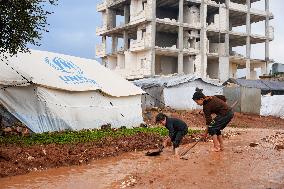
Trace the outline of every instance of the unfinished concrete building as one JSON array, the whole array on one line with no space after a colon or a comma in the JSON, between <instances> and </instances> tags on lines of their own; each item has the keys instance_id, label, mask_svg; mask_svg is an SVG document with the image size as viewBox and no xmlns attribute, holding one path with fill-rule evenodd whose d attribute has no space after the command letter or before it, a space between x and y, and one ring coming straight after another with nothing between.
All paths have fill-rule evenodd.
<instances>
[{"instance_id":1,"label":"unfinished concrete building","mask_svg":"<svg viewBox=\"0 0 284 189\"><path fill-rule=\"evenodd\" d=\"M274 17L269 10L269 0L263 0L265 4L265 10L252 9L251 5L259 0L143 0L103 0L97 7L97 11L102 12L102 26L96 29L96 34L102 37L102 43L96 46L96 56L102 58L102 61L105 66L117 72L128 79L135 79L157 75L164 75L177 73L182 74L194 73L203 78L218 79L223 82L229 78L236 78L237 69L246 68L246 78L251 79L256 79L256 74L253 68L261 68L262 75L267 73L267 66L270 61L269 56L269 43L273 38L273 27L269 25L269 21ZM251 44L265 43L265 58L262 60L251 58ZM265 22L265 34L258 35L251 32L251 24L262 21ZM232 48L245 45L246 51L246 55L241 55L234 52ZM245 26L245 32L234 31L234 27Z\"/></svg>"}]
</instances>

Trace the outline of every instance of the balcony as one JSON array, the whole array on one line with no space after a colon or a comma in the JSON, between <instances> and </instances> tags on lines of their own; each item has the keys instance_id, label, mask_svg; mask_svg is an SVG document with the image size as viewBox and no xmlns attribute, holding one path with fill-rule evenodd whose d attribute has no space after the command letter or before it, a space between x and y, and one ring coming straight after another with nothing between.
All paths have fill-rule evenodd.
<instances>
[{"instance_id":1,"label":"balcony","mask_svg":"<svg viewBox=\"0 0 284 189\"><path fill-rule=\"evenodd\" d=\"M199 50L194 48L184 48L183 51L184 55L194 55L199 53Z\"/></svg>"},{"instance_id":2,"label":"balcony","mask_svg":"<svg viewBox=\"0 0 284 189\"><path fill-rule=\"evenodd\" d=\"M139 23L151 18L150 10L147 7L146 9L130 16L130 23L133 24Z\"/></svg>"},{"instance_id":3,"label":"balcony","mask_svg":"<svg viewBox=\"0 0 284 189\"><path fill-rule=\"evenodd\" d=\"M141 40L134 40L130 42L130 51L142 51L149 47L150 42L146 43L146 39L145 38Z\"/></svg>"},{"instance_id":4,"label":"balcony","mask_svg":"<svg viewBox=\"0 0 284 189\"><path fill-rule=\"evenodd\" d=\"M253 14L263 16L265 17L266 15L266 11L265 10L251 9L250 10L251 14Z\"/></svg>"},{"instance_id":5,"label":"balcony","mask_svg":"<svg viewBox=\"0 0 284 189\"><path fill-rule=\"evenodd\" d=\"M175 19L166 18L160 19L161 18L156 18L156 21L159 23L171 25L176 25L174 26L178 25L178 21Z\"/></svg>"},{"instance_id":6,"label":"balcony","mask_svg":"<svg viewBox=\"0 0 284 189\"><path fill-rule=\"evenodd\" d=\"M98 4L97 5L96 10L97 8L97 12L99 12L103 11L107 9L107 5L106 0L102 0L104 1Z\"/></svg>"},{"instance_id":7,"label":"balcony","mask_svg":"<svg viewBox=\"0 0 284 189\"><path fill-rule=\"evenodd\" d=\"M237 3L231 2L229 4L229 8L232 10L238 10L236 11L246 12L248 7L247 6L247 5Z\"/></svg>"},{"instance_id":8,"label":"balcony","mask_svg":"<svg viewBox=\"0 0 284 189\"><path fill-rule=\"evenodd\" d=\"M106 55L106 46L103 44L99 44L101 45L97 45L96 48L96 56L100 58L107 56Z\"/></svg>"},{"instance_id":9,"label":"balcony","mask_svg":"<svg viewBox=\"0 0 284 189\"><path fill-rule=\"evenodd\" d=\"M108 26L104 25L100 27L97 27L96 30L96 35L100 35L106 32L107 31L107 27Z\"/></svg>"}]
</instances>

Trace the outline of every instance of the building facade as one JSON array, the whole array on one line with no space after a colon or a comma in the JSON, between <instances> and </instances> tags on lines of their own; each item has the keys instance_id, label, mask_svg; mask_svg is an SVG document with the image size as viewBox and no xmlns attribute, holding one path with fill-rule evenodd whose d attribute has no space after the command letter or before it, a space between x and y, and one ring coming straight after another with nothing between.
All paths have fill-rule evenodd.
<instances>
[{"instance_id":1,"label":"building facade","mask_svg":"<svg viewBox=\"0 0 284 189\"><path fill-rule=\"evenodd\" d=\"M177 73L184 74L195 73L198 77L216 79L224 81L230 78L236 78L237 69L246 68L246 78L255 80L256 76L255 68L261 68L261 74L267 74L267 66L270 61L269 56L269 42L274 39L273 32L273 27L269 25L269 20L274 18L269 9L269 0L263 0L265 4L265 10L252 9L251 5L259 0L103 0L97 7L97 11L102 12L102 26L97 28L96 34L102 37L102 42L96 46L96 56L102 59L102 63L107 67L128 79L135 79L157 75L165 75ZM265 43L265 59L261 60L251 58L251 44ZM251 32L251 24L262 21L265 22L265 35L255 34ZM246 46L246 55L241 55L234 52L233 47ZM246 31L244 32L235 31L235 28L244 26Z\"/></svg>"}]
</instances>

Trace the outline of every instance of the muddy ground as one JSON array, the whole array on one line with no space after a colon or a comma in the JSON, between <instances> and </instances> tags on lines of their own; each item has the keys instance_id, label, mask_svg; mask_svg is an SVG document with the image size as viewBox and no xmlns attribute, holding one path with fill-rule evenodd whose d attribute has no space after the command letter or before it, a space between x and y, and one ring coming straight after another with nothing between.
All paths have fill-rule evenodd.
<instances>
[{"instance_id":1,"label":"muddy ground","mask_svg":"<svg viewBox=\"0 0 284 189\"><path fill-rule=\"evenodd\" d=\"M228 127L245 128L267 128L280 129L284 129L284 120L280 118L269 116L266 117L258 115L246 114L235 112L234 117L230 123L229 123ZM187 123L189 127L204 127L205 123L204 116L202 110L187 111L163 110L163 113L165 113L169 116L175 117L183 120ZM155 110L151 110L153 111L148 111L144 112L144 119L148 124L152 125L154 124L154 120L155 116L159 113Z\"/></svg>"},{"instance_id":2,"label":"muddy ground","mask_svg":"<svg viewBox=\"0 0 284 189\"><path fill-rule=\"evenodd\" d=\"M107 157L113 157L124 154L126 152L135 152L140 153L139 156L143 156L146 150L155 148L160 142L162 138L157 135L141 133L137 135L113 140L107 139L97 142L72 145L44 145L27 147L14 145L6 145L0 144L0 177L5 177L25 174L31 172L40 172L43 170L65 166L80 165L84 165L97 162L96 160L103 159ZM225 155L223 160L228 164L222 164L221 168L225 171L229 171L234 181L233 170L236 171L236 176L241 175L241 173L245 174L242 169L231 168L229 162L234 162L236 154L241 160L238 165L246 170L246 166L250 165L255 161L254 156L259 157L258 153L264 153L265 161L273 159L275 154L282 163L284 159L281 143L278 148L275 145L269 148L271 154L266 154L266 148L261 148L259 152L254 150L250 151L248 158L245 157L246 151L245 147L257 137L256 142L260 141L260 134L254 134L251 130L248 135L229 134L228 136L236 136L239 138L235 141L231 141L229 137L225 142L231 145L228 151L224 152ZM165 168L170 165L174 171L178 171L180 175L176 177L169 172L170 178L166 174L160 178L159 173L153 175L146 173L151 177L145 177L138 174L136 181L135 186L142 188L145 183L152 185L156 181L150 178L162 179L162 183L166 187L159 188L166 188L167 178L172 179L178 178L184 175L182 180L179 180L182 187L183 179L186 184L190 174L194 174L194 172L187 172L186 169L191 170L191 166L197 164L195 171L202 169L206 169L206 166L211 167L212 171L217 174L214 170L219 167L211 165L209 159L213 157L204 150L209 147L209 143L203 143L201 146L204 151L198 155L199 152L195 152L195 163L190 159L187 164L192 165L188 167L183 167L183 163L172 164L172 160L168 159L170 152L165 155L161 156L162 163ZM268 137L266 142L262 141L264 143L270 144L276 134L273 130L284 130L284 120L272 117L263 117L255 115L247 115L236 113L234 118L228 127L229 128L253 128L260 129L267 128L267 135L262 132L261 137ZM200 127L204 126L204 119L201 111L185 112L187 111L167 111L166 113L171 116L180 118L186 121L190 127ZM155 110L144 114L144 118L149 125L153 124L154 117L157 113ZM186 143L193 142L196 136L188 137L182 142ZM284 181L284 165L278 174ZM201 182L203 180L193 176L197 180L195 183ZM283 140L284 135L280 134L280 140ZM224 155L215 155L222 159ZM264 164L263 171L267 171ZM204 161L208 164L199 164ZM173 167L176 167L182 167L180 170ZM282 153L282 156L277 155L277 153ZM238 145L241 146L238 153ZM220 160L216 159L216 164ZM259 162L263 161L260 157ZM220 177L219 171L217 176ZM273 167L272 164L269 169ZM226 166L229 166L227 170ZM200 176L204 176L202 173Z\"/></svg>"},{"instance_id":3,"label":"muddy ground","mask_svg":"<svg viewBox=\"0 0 284 189\"><path fill-rule=\"evenodd\" d=\"M66 188L71 189L83 188L86 189L122 188L153 189L173 189L177 188L182 189L219 189L223 188L240 189L246 189L250 188L257 189L284 189L284 150L276 148L276 144L284 143L284 130L262 129L244 129L226 128L225 132L230 134L230 138L225 140L225 150L221 152L212 152L209 150L212 144L208 142L201 142L188 153L188 160L183 160L177 159L172 156L171 148L166 148L164 152L159 156L155 157L149 157L144 155L145 151L140 151L124 153L119 156L106 158L94 161L88 165L65 167L38 172L33 172L29 174L4 178L0 179L1 188L26 189L33 188L56 189ZM192 144L182 146L184 149Z\"/></svg>"},{"instance_id":4,"label":"muddy ground","mask_svg":"<svg viewBox=\"0 0 284 189\"><path fill-rule=\"evenodd\" d=\"M117 156L125 152L140 151L156 148L161 142L163 138L158 135L141 133L136 135L118 138L116 139L106 138L97 142L93 142L77 144L67 144L61 145L57 144L28 146L8 145L0 145L0 178L2 177L13 176L21 174L25 174L32 171L38 171L57 167L75 165L81 165L90 163L91 161L113 156ZM196 135L186 137L183 143L187 143L195 141Z\"/></svg>"}]
</instances>

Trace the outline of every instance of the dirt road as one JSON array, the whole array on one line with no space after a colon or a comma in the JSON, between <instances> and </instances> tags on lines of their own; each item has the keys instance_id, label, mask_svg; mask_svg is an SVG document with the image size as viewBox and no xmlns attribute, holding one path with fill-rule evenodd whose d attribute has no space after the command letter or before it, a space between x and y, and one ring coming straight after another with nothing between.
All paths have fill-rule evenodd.
<instances>
[{"instance_id":1,"label":"dirt road","mask_svg":"<svg viewBox=\"0 0 284 189\"><path fill-rule=\"evenodd\" d=\"M184 160L174 159L171 155L171 149L167 148L161 156L157 157L148 157L144 156L144 152L137 152L129 153L119 156L96 161L86 166L77 166L65 168L51 169L40 172L33 172L29 174L7 178L0 179L0 184L2 189L9 188L43 188L47 189L52 188L82 188L86 189L91 188L162 188L166 189L177 188L181 189L186 188L201 188L205 189L236 188L240 189L245 188L270 188L277 189L284 188L284 150L276 146L277 143L283 144L284 136L284 130L260 129L234 129L233 133L239 133L225 140L226 149L222 152L210 152L211 143L199 143L189 154L189 160Z\"/></svg>"}]
</instances>

